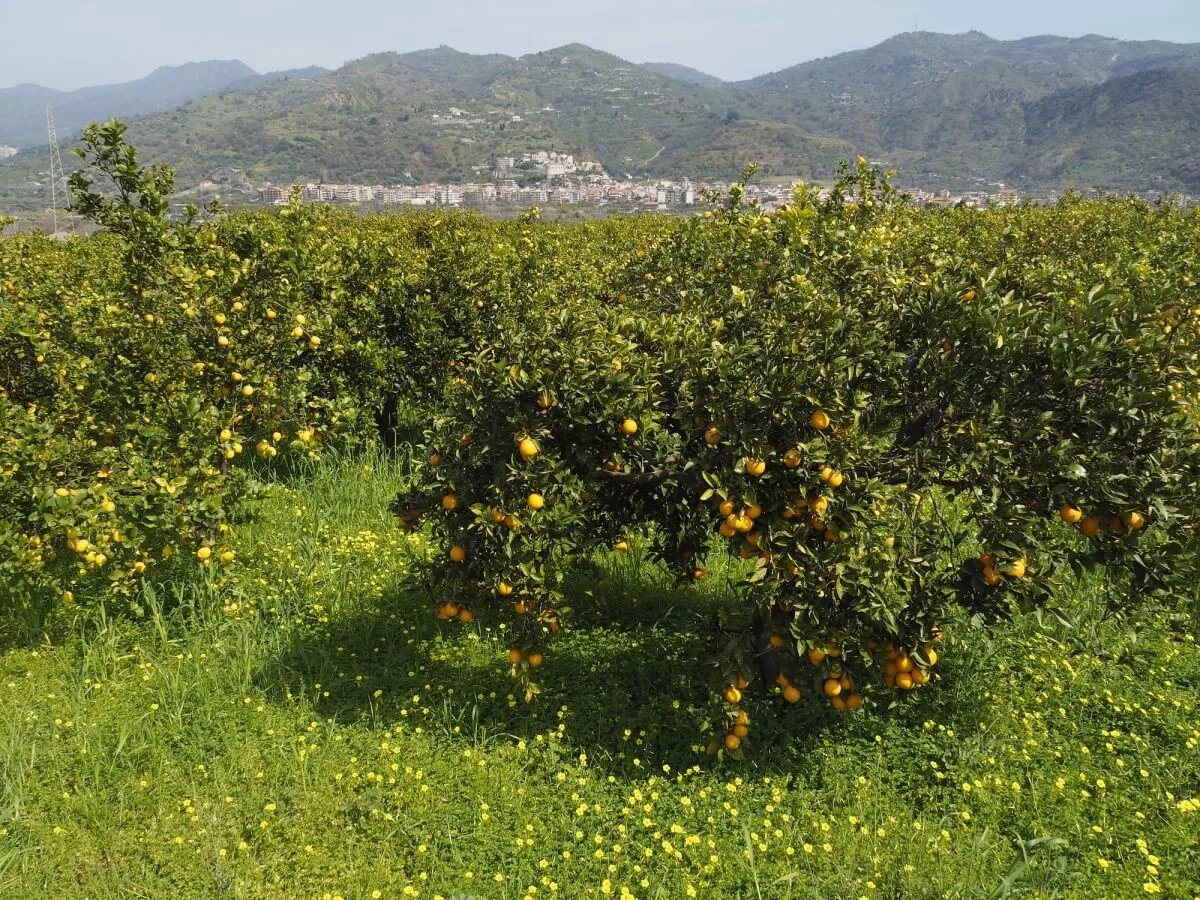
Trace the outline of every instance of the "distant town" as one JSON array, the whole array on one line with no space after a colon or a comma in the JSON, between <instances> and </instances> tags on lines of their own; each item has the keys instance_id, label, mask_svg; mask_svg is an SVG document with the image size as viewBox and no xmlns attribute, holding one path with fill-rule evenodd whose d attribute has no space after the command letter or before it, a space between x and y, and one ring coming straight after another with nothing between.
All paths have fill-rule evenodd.
<instances>
[{"instance_id":1,"label":"distant town","mask_svg":"<svg viewBox=\"0 0 1200 900\"><path fill-rule=\"evenodd\" d=\"M486 181L389 185L307 183L299 185L264 184L256 190L258 203L282 205L289 203L294 190L299 189L301 202L389 205L420 207L461 207L563 205L617 206L659 211L684 208L703 203L706 192L727 192L731 182L706 182L689 180L641 180L612 178L597 161L577 161L573 155L544 150L520 155L496 158ZM1059 195L1025 196L1014 189L999 183L989 190L960 192L907 189L912 202L920 204L987 208L1027 201L1038 203L1054 202ZM767 211L789 202L795 181L786 186L748 185L745 195ZM1141 195L1150 201L1164 197L1162 191L1145 191ZM1180 201L1190 204L1193 198L1184 195Z\"/></svg>"}]
</instances>

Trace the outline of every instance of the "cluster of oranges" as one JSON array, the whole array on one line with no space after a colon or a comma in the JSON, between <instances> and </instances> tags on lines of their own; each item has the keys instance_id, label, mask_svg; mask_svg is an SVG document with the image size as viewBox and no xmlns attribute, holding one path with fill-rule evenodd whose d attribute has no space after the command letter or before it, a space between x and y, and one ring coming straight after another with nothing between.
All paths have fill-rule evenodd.
<instances>
[{"instance_id":1,"label":"cluster of oranges","mask_svg":"<svg viewBox=\"0 0 1200 900\"><path fill-rule=\"evenodd\" d=\"M845 667L842 660L842 648L833 642L826 642L823 647L817 646L809 649L806 655L810 665L823 669L821 685L822 694L828 698L832 708L840 710L844 709L859 710L863 704L863 696L856 688L854 680Z\"/></svg>"},{"instance_id":2,"label":"cluster of oranges","mask_svg":"<svg viewBox=\"0 0 1200 900\"><path fill-rule=\"evenodd\" d=\"M737 705L742 702L743 692L750 687L750 680L739 672L734 680L724 689L723 696L725 701L733 706L732 713L732 721L724 739L724 744L727 750L733 751L738 749L749 732L749 714Z\"/></svg>"},{"instance_id":3,"label":"cluster of oranges","mask_svg":"<svg viewBox=\"0 0 1200 900\"><path fill-rule=\"evenodd\" d=\"M507 661L513 666L514 670L523 663L527 663L530 668L537 668L541 666L544 660L544 654L537 650L527 650L517 647L512 647L507 651L506 656Z\"/></svg>"},{"instance_id":4,"label":"cluster of oranges","mask_svg":"<svg viewBox=\"0 0 1200 900\"><path fill-rule=\"evenodd\" d=\"M1117 535L1142 529L1145 525L1145 517L1136 510L1127 512L1123 515L1109 514L1103 515L1094 513L1086 515L1080 507L1071 503L1061 505L1059 512L1060 519L1065 523L1077 526L1082 534L1089 537L1098 537L1103 529Z\"/></svg>"},{"instance_id":5,"label":"cluster of oranges","mask_svg":"<svg viewBox=\"0 0 1200 900\"><path fill-rule=\"evenodd\" d=\"M464 624L472 621L474 617L474 613L469 607L461 605L451 601L445 601L438 604L436 608L436 613L439 620L447 621L456 619Z\"/></svg>"},{"instance_id":6,"label":"cluster of oranges","mask_svg":"<svg viewBox=\"0 0 1200 900\"><path fill-rule=\"evenodd\" d=\"M904 691L912 690L927 683L931 678L930 669L935 666L939 658L935 649L930 646L921 647L918 653L908 654L889 643L882 647L885 655L884 672L884 683L888 686Z\"/></svg>"},{"instance_id":7,"label":"cluster of oranges","mask_svg":"<svg viewBox=\"0 0 1200 900\"><path fill-rule=\"evenodd\" d=\"M1021 578L1026 576L1028 566L1024 557L1019 557L1008 562L1000 567L999 573L995 567L995 555L990 552L986 552L980 556L983 577L990 586L997 586L1003 579L1003 575L1012 578Z\"/></svg>"}]
</instances>

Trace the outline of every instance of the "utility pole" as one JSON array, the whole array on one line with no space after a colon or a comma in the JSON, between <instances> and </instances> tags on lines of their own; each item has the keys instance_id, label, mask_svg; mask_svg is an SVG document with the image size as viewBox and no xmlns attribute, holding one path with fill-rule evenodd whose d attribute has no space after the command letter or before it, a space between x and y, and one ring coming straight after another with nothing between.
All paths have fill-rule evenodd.
<instances>
[{"instance_id":1,"label":"utility pole","mask_svg":"<svg viewBox=\"0 0 1200 900\"><path fill-rule=\"evenodd\" d=\"M52 198L53 233L58 234L58 223L59 201L60 193L67 215L67 221L70 232L75 233L74 219L70 212L70 194L68 190L57 137L56 128L51 106L47 104L46 110L51 159L51 172L50 170Z\"/></svg>"}]
</instances>

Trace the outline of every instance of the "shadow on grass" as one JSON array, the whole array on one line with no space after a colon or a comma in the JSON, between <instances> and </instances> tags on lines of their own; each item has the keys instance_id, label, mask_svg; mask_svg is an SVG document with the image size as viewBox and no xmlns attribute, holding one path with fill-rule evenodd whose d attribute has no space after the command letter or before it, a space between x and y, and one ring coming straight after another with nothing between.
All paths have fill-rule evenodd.
<instances>
[{"instance_id":1,"label":"shadow on grass","mask_svg":"<svg viewBox=\"0 0 1200 900\"><path fill-rule=\"evenodd\" d=\"M590 764L610 773L632 776L669 765L674 772L708 760L703 750L712 734L703 728L720 714L712 699L718 686L712 657L722 586L677 587L626 566L624 573L598 568L578 580L577 588L591 593L573 628L548 642L545 663L537 673L542 692L531 704L524 703L509 676L501 633L484 612L472 625L438 623L423 596L401 590L343 620L296 634L283 653L268 664L256 679L271 695L307 699L321 716L346 724L363 723L387 729L401 723L472 744L534 739L565 724L563 746L574 756L586 752ZM924 721L976 723L984 708L983 696L960 684L953 692L929 689L895 708L859 713L836 712L812 695L791 707L756 681L743 702L753 721L748 753L757 773L821 779L818 748L846 738L873 751L877 731L889 723L916 732Z\"/></svg>"}]
</instances>

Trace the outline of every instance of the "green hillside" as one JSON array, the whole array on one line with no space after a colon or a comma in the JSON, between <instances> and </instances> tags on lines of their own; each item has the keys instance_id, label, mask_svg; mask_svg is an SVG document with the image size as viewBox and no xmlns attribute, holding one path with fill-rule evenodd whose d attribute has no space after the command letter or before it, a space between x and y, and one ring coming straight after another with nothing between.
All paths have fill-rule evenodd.
<instances>
[{"instance_id":1,"label":"green hillside","mask_svg":"<svg viewBox=\"0 0 1200 900\"><path fill-rule=\"evenodd\" d=\"M1200 69L1159 69L1114 79L1098 85L1061 92L1030 105L1027 111L1028 150L1023 163L1014 168L1013 176L1031 181L1107 184L1115 188L1159 188L1167 192L1182 188L1200 192Z\"/></svg>"}]
</instances>

